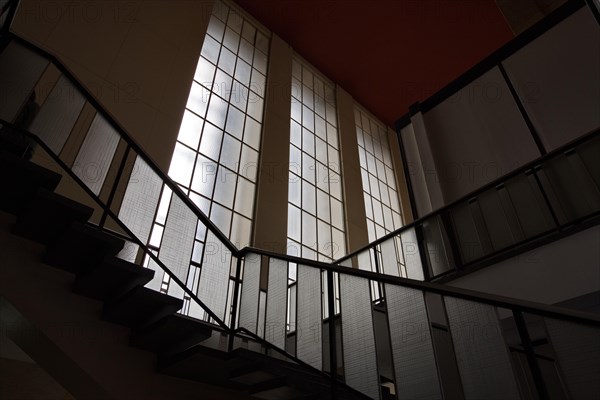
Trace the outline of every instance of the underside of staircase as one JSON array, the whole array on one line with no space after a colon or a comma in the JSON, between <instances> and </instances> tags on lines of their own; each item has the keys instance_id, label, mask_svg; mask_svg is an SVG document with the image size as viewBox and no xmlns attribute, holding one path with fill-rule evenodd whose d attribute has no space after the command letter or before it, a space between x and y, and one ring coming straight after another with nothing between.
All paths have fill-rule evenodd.
<instances>
[{"instance_id":1,"label":"underside of staircase","mask_svg":"<svg viewBox=\"0 0 600 400\"><path fill-rule=\"evenodd\" d=\"M3 184L0 201L0 319L6 335L77 399L329 399L333 395L327 378L294 363L266 355L259 344L236 338L237 348L227 352L228 335L217 326L178 314L183 304L182 300L143 287L153 278L155 272L115 257L125 244L122 239L87 223L94 210L53 192L62 176L22 158L28 146L5 129L0 137L0 179ZM335 397L342 399L364 398L339 386Z\"/></svg>"}]
</instances>

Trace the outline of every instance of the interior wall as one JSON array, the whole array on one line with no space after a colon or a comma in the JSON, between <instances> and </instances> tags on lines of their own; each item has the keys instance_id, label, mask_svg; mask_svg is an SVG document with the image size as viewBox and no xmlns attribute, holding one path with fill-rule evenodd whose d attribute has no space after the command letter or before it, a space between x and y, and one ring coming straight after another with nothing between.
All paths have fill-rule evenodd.
<instances>
[{"instance_id":1,"label":"interior wall","mask_svg":"<svg viewBox=\"0 0 600 400\"><path fill-rule=\"evenodd\" d=\"M496 0L496 3L514 34L518 35L530 27L560 6L567 2L567 0Z\"/></svg>"},{"instance_id":2,"label":"interior wall","mask_svg":"<svg viewBox=\"0 0 600 400\"><path fill-rule=\"evenodd\" d=\"M368 244L367 222L364 203L364 196L360 168L360 161L358 153L358 144L354 108L354 101L350 94L336 84L336 96L339 138L339 147L341 164L344 208L345 208L347 253L351 253ZM334 254L334 259L339 258L344 254Z\"/></svg>"},{"instance_id":3,"label":"interior wall","mask_svg":"<svg viewBox=\"0 0 600 400\"><path fill-rule=\"evenodd\" d=\"M496 179L540 155L533 139L497 66L437 106L423 115L432 153L436 164L436 174L447 204Z\"/></svg>"},{"instance_id":4,"label":"interior wall","mask_svg":"<svg viewBox=\"0 0 600 400\"><path fill-rule=\"evenodd\" d=\"M287 253L288 188L289 172L289 154L291 110L291 80L293 51L291 47L277 36L272 35L267 78L267 92L265 100L265 108L259 166L259 174L257 188L253 246L281 253Z\"/></svg>"},{"instance_id":5,"label":"interior wall","mask_svg":"<svg viewBox=\"0 0 600 400\"><path fill-rule=\"evenodd\" d=\"M504 61L505 68L518 93L523 104L547 150L552 150L600 126L600 27L588 8L584 7L570 17Z\"/></svg>"},{"instance_id":6,"label":"interior wall","mask_svg":"<svg viewBox=\"0 0 600 400\"><path fill-rule=\"evenodd\" d=\"M449 285L503 296L548 304L553 304L566 301L585 294L597 292L600 288L600 227L596 226L501 262L472 273L449 282Z\"/></svg>"},{"instance_id":7,"label":"interior wall","mask_svg":"<svg viewBox=\"0 0 600 400\"><path fill-rule=\"evenodd\" d=\"M73 72L95 97L166 172L169 165L195 69L212 9L213 0L124 0L104 1L84 0L76 2L68 0L47 1L41 0L22 0L12 27L14 32L55 55Z\"/></svg>"},{"instance_id":8,"label":"interior wall","mask_svg":"<svg viewBox=\"0 0 600 400\"><path fill-rule=\"evenodd\" d=\"M419 215L436 209L468 194L542 155L535 142L534 135L539 136L546 151L550 151L600 127L600 29L588 7L584 7L515 53L502 63L519 99L533 124L534 132L530 131L511 91L499 68L493 68L435 107L422 114L426 141L411 116L411 124L401 131ZM441 190L441 196L436 195L437 185Z\"/></svg>"}]
</instances>

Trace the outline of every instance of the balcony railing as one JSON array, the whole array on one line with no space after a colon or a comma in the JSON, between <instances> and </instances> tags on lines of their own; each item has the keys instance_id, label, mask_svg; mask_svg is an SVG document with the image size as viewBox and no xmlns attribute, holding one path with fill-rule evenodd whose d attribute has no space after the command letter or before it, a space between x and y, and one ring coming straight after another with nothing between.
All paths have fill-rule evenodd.
<instances>
[{"instance_id":1,"label":"balcony railing","mask_svg":"<svg viewBox=\"0 0 600 400\"><path fill-rule=\"evenodd\" d=\"M454 277L519 253L598 223L600 212L600 165L597 156L600 152L600 128L517 169L450 204L419 219L336 261L337 265L352 266L380 273L420 280L440 280Z\"/></svg>"},{"instance_id":2,"label":"balcony railing","mask_svg":"<svg viewBox=\"0 0 600 400\"><path fill-rule=\"evenodd\" d=\"M0 123L4 131L19 132L31 146L32 161L61 170L69 179L60 190L76 194L77 200L91 199L98 210L92 220L97 227L126 237L131 244L121 256L156 270L159 280L148 283L152 288L186 300L181 313L210 321L230 338L229 349L242 344L240 338L253 340L255 350L300 364L331 377L332 387L346 385L370 398L487 398L550 398L558 393L578 399L598 391L600 320L598 316L413 280L422 268L421 259L430 264L435 244L449 248L441 229L449 222L453 230L466 212L478 232L474 217L473 201L457 202L442 213L430 215L337 264L329 264L248 248L238 250L155 163L58 59L10 33L10 39L0 55ZM561 193L552 196L544 182L553 182L556 164L585 165L586 155L597 153L598 139L596 132L572 145L575 151L553 153L541 161L507 177L504 187L488 186L473 198L478 205L488 190L501 201L500 191L529 185L541 220L569 226L590 216L568 212ZM480 240L474 258L470 258L458 239L448 253L472 263L489 249ZM55 82L44 100L35 96L37 85L50 69ZM157 220L163 232L160 244L155 246L150 231ZM514 205L515 224L524 225L521 211ZM529 237L548 233L534 229ZM357 269L346 268L347 263L356 263ZM468 231L456 230L458 237Z\"/></svg>"}]
</instances>

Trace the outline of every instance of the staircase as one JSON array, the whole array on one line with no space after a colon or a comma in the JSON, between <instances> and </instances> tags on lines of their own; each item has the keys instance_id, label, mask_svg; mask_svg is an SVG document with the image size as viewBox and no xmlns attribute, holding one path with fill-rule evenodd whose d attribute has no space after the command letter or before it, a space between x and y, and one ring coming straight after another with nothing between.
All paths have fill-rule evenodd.
<instances>
[{"instance_id":1,"label":"staircase","mask_svg":"<svg viewBox=\"0 0 600 400\"><path fill-rule=\"evenodd\" d=\"M102 380L81 389L66 381L60 382L75 395L85 393L85 399L94 393L93 398L165 398L163 391L168 390L170 398L329 399L332 395L328 378L293 363L241 347L227 352L228 335L214 325L178 314L184 301L144 287L155 276L153 271L115 257L124 245L124 240L87 224L94 210L53 192L62 176L19 157L27 150L16 134L4 129L0 142L0 180L4 183L0 201L1 292L4 296L1 315L5 318L21 315L22 324L37 326L38 334L56 342L51 345L68 358L89 339L90 343L103 342L97 349L87 348L84 356L74 355L72 360L87 378L80 380ZM131 397L130 389L123 388L130 377L141 373L129 370L124 377L122 364L145 364L146 374L148 360L162 376L145 383L151 390L143 390L131 379L132 387L141 390ZM82 337L73 333L66 342L63 338L53 339L52 328L44 329L48 318L57 322L76 318L76 325L92 328ZM122 355L126 360L111 359L105 356L119 354L119 336L128 335L129 348ZM348 389L338 388L337 397L343 399L366 398ZM98 378L94 366L109 363ZM19 344L18 332L9 330L9 335ZM50 368L49 372L61 381L61 374ZM248 345L260 349L261 345L242 339ZM40 356L40 365L47 365L47 360ZM38 350L32 350L31 356L35 361ZM188 388L193 395L183 394ZM106 354L91 354L95 350Z\"/></svg>"}]
</instances>

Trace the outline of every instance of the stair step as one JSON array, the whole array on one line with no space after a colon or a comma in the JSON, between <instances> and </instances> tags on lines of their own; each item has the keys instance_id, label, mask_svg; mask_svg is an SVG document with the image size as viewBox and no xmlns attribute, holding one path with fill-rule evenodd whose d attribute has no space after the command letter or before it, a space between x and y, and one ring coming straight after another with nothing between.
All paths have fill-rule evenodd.
<instances>
[{"instance_id":1,"label":"stair step","mask_svg":"<svg viewBox=\"0 0 600 400\"><path fill-rule=\"evenodd\" d=\"M231 388L241 390L247 389L247 386L230 380L230 372L248 366L251 361L236 356L236 352L227 353L227 352L214 349L201 345L196 345L183 352L170 356L160 356L158 366L159 371L166 374L177 377Z\"/></svg>"},{"instance_id":2,"label":"stair step","mask_svg":"<svg viewBox=\"0 0 600 400\"><path fill-rule=\"evenodd\" d=\"M271 376L271 377L260 382L256 382L249 387L248 392L254 397L260 398L265 393L269 393L275 391L280 393L284 392L289 393L295 392L295 395L302 394L287 385L287 378L283 376ZM287 397L291 399L296 397ZM283 399L282 396L278 398Z\"/></svg>"},{"instance_id":3,"label":"stair step","mask_svg":"<svg viewBox=\"0 0 600 400\"><path fill-rule=\"evenodd\" d=\"M255 393L252 393L252 397L257 399L268 400L291 400L302 399L306 398L307 394L302 392L297 389L287 386L281 386L277 387L271 388Z\"/></svg>"},{"instance_id":4,"label":"stair step","mask_svg":"<svg viewBox=\"0 0 600 400\"><path fill-rule=\"evenodd\" d=\"M44 262L48 264L68 271L76 274L83 273L101 264L106 258L110 258L116 255L124 246L124 240L116 237L108 233L84 224L75 221L60 237L49 246L44 258Z\"/></svg>"},{"instance_id":5,"label":"stair step","mask_svg":"<svg viewBox=\"0 0 600 400\"><path fill-rule=\"evenodd\" d=\"M73 222L85 223L92 215L93 209L60 195L54 193L42 188L38 188L30 202L24 208L18 217L14 228L13 233L44 244L52 244L68 230Z\"/></svg>"},{"instance_id":6,"label":"stair step","mask_svg":"<svg viewBox=\"0 0 600 400\"><path fill-rule=\"evenodd\" d=\"M15 215L20 213L29 202L40 187L45 189L50 192L54 191L61 179L61 175L47 169L31 162L5 154L0 155L0 181L3 187L3 193L0 197L0 209Z\"/></svg>"},{"instance_id":7,"label":"stair step","mask_svg":"<svg viewBox=\"0 0 600 400\"><path fill-rule=\"evenodd\" d=\"M137 287L118 300L105 304L103 315L106 320L134 329L141 329L150 325L169 315L176 313L183 305L183 301L168 295L160 293L148 288L142 287Z\"/></svg>"},{"instance_id":8,"label":"stair step","mask_svg":"<svg viewBox=\"0 0 600 400\"><path fill-rule=\"evenodd\" d=\"M6 154L13 155L20 158L31 156L32 151L31 147L36 145L33 139L31 139L7 126L0 127L0 154Z\"/></svg>"},{"instance_id":9,"label":"stair step","mask_svg":"<svg viewBox=\"0 0 600 400\"><path fill-rule=\"evenodd\" d=\"M115 301L136 287L146 285L154 276L154 270L141 267L136 264L114 257L104 258L102 263L96 265L84 272L78 274L74 286L74 292L85 296L104 301Z\"/></svg>"},{"instance_id":10,"label":"stair step","mask_svg":"<svg viewBox=\"0 0 600 400\"><path fill-rule=\"evenodd\" d=\"M173 314L151 325L144 329L136 331L132 333L131 342L133 346L159 353L163 355L169 355L184 351L193 346L211 337L213 329L207 324L192 318L178 314Z\"/></svg>"}]
</instances>

